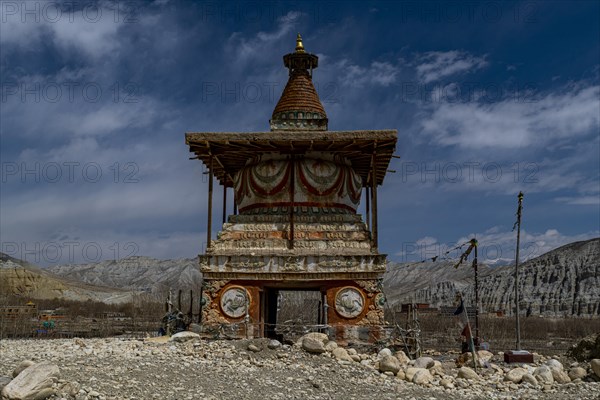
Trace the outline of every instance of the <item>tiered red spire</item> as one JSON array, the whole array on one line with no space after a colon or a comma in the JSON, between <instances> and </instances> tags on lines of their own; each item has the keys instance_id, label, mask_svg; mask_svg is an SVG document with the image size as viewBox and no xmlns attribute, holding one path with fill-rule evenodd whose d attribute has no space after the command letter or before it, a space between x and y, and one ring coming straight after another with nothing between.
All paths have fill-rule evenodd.
<instances>
[{"instance_id":1,"label":"tiered red spire","mask_svg":"<svg viewBox=\"0 0 600 400\"><path fill-rule=\"evenodd\" d=\"M279 101L274 110L271 121L271 130L327 130L327 116L312 82L312 72L318 65L318 57L305 51L300 34L297 35L295 52L284 56L284 64L289 70L289 79Z\"/></svg>"}]
</instances>

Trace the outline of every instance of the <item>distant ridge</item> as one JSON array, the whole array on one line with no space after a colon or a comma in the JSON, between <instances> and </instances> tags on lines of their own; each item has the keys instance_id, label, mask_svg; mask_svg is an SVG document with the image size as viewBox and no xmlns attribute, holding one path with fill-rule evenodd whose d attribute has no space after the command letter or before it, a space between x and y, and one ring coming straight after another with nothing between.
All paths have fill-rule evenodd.
<instances>
[{"instance_id":1,"label":"distant ridge","mask_svg":"<svg viewBox=\"0 0 600 400\"><path fill-rule=\"evenodd\" d=\"M197 259L189 259L185 258L172 260L159 260L154 258L142 256L135 256L117 260L108 260L97 263L57 265L47 269L53 273L59 276L92 284L109 286L152 294L159 298L164 299L170 287L174 290L187 290L191 289L199 291L202 279Z\"/></svg>"},{"instance_id":2,"label":"distant ridge","mask_svg":"<svg viewBox=\"0 0 600 400\"><path fill-rule=\"evenodd\" d=\"M528 315L559 316L600 316L600 237L588 240L570 243L523 263L520 267L519 283L521 296L520 307L521 311ZM465 293L469 302L474 303L473 280L473 271L469 264L454 269L449 262L418 264L412 267L407 264L391 264L383 280L386 294L391 304L410 302L427 303L434 307L452 306L457 290ZM502 310L508 314L514 313L514 264L491 269L487 267L480 268L479 293L480 303L483 310L491 312Z\"/></svg>"},{"instance_id":3,"label":"distant ridge","mask_svg":"<svg viewBox=\"0 0 600 400\"><path fill-rule=\"evenodd\" d=\"M89 300L100 301L110 304L129 302L132 300L134 293L117 288L87 284L80 281L67 279L40 268L28 262L11 257L0 252L0 293L4 294L20 296L26 299L48 299L59 298L77 301L85 301Z\"/></svg>"},{"instance_id":4,"label":"distant ridge","mask_svg":"<svg viewBox=\"0 0 600 400\"><path fill-rule=\"evenodd\" d=\"M54 266L45 270L0 253L0 278L7 276L5 270L17 268L21 275L12 273L12 287L47 296L103 299L113 303L118 293L130 295L145 293L162 300L170 288L199 291L202 278L197 259L160 260L149 257L139 256L88 264L71 264ZM600 237L591 240L576 242L560 247L522 264L520 270L521 311L525 314L551 316L600 316ZM427 303L434 307L452 306L457 291L463 292L468 302L473 303L473 272L468 261L455 270L452 261L403 264L390 263L384 278L385 292L390 305L411 302ZM514 265L492 267L480 263L480 303L483 311L490 312L502 310L509 315L513 314L514 294ZM23 280L22 274L29 275Z\"/></svg>"}]
</instances>

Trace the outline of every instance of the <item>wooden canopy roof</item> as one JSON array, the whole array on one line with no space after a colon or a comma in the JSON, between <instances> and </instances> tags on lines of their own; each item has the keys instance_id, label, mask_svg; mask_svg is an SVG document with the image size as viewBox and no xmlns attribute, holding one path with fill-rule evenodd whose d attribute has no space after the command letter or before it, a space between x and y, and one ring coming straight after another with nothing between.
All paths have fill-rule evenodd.
<instances>
[{"instance_id":1,"label":"wooden canopy roof","mask_svg":"<svg viewBox=\"0 0 600 400\"><path fill-rule=\"evenodd\" d=\"M245 166L247 161L261 154L266 153L294 154L299 155L314 151L321 151L342 156L351 162L353 168L363 179L364 184L370 183L372 156L376 152L375 164L376 183L381 186L397 141L397 130L362 130L360 131L278 131L245 133L223 132L208 132L186 133L186 143L194 154L209 168L212 160L212 172L222 185L229 187L233 186L233 178L237 172Z\"/></svg>"}]
</instances>

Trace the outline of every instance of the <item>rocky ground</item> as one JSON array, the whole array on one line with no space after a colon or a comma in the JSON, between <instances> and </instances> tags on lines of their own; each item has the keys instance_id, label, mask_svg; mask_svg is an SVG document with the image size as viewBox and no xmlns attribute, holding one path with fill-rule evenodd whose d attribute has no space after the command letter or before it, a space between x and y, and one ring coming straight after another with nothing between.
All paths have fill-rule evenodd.
<instances>
[{"instance_id":1,"label":"rocky ground","mask_svg":"<svg viewBox=\"0 0 600 400\"><path fill-rule=\"evenodd\" d=\"M501 355L481 353L482 367L475 372L467 367L458 368L455 363L456 355L435 353L417 360L408 360L402 352L393 353L387 349L370 354L340 347L321 334L310 334L291 346L264 339L231 341L207 341L198 339L193 333L184 333L189 336L170 341L160 338L146 340L106 339L6 340L0 341L0 388L5 385L2 394L8 398L19 398L16 389L26 390L27 385L34 390L43 390L44 384L50 399L280 399L537 399L600 399L600 363L576 363L572 360L535 357L535 366L505 365ZM23 370L9 383L14 373Z\"/></svg>"}]
</instances>

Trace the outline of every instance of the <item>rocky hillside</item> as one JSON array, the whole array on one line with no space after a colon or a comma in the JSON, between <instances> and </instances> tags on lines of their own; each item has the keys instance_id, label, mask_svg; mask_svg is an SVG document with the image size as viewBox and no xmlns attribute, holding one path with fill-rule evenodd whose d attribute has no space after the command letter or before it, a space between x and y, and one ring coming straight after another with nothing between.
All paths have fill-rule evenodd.
<instances>
[{"instance_id":1,"label":"rocky hillside","mask_svg":"<svg viewBox=\"0 0 600 400\"><path fill-rule=\"evenodd\" d=\"M108 286L154 294L162 297L168 292L169 288L176 290L199 289L201 282L201 274L199 270L197 259L158 260L150 257L138 256L117 260L111 260L98 263L76 265L70 264L50 267L48 270L59 276L91 284Z\"/></svg>"},{"instance_id":2,"label":"rocky hillside","mask_svg":"<svg viewBox=\"0 0 600 400\"><path fill-rule=\"evenodd\" d=\"M521 297L520 308L523 313L531 315L561 316L565 315L594 316L600 315L600 238L572 243L556 249L522 264L520 268L519 284ZM472 305L474 296L473 287L472 269L464 264L457 271L449 265L440 265L436 266L426 265L418 267L398 267L399 273L392 270L386 274L385 287L391 302L396 303L411 301L428 303L435 307L452 305L457 291L464 292ZM507 314L513 313L514 295L514 266L504 266L485 270L480 277L480 303L484 311L504 310ZM416 283L413 288L408 287L412 278ZM423 275L421 279L416 278L417 274Z\"/></svg>"},{"instance_id":3,"label":"rocky hillside","mask_svg":"<svg viewBox=\"0 0 600 400\"><path fill-rule=\"evenodd\" d=\"M438 292L451 292L453 297L456 290L463 290L473 283L473 272L470 267L471 263L469 259L457 269L453 268L454 261L425 262L421 263L388 263L387 271L384 276L384 286L387 299L390 304L404 303L413 301L418 302L431 302L423 299L433 299L438 300ZM490 267L480 264L478 268L479 276L486 276L493 271ZM435 291L431 296L427 296L422 293L427 293L435 287Z\"/></svg>"},{"instance_id":4,"label":"rocky hillside","mask_svg":"<svg viewBox=\"0 0 600 400\"><path fill-rule=\"evenodd\" d=\"M92 285L63 278L26 262L11 257L0 252L0 293L21 296L38 299L44 299L63 298L68 300L81 301L94 300L112 304L132 301L132 293L121 289Z\"/></svg>"}]
</instances>

